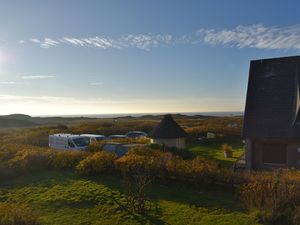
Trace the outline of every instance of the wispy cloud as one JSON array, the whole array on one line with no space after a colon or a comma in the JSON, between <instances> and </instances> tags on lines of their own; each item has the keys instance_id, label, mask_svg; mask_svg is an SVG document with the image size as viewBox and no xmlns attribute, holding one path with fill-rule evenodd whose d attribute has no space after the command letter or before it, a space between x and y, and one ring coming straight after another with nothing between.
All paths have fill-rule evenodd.
<instances>
[{"instance_id":1,"label":"wispy cloud","mask_svg":"<svg viewBox=\"0 0 300 225\"><path fill-rule=\"evenodd\" d=\"M121 42L123 46L128 47L130 46L145 50L149 50L154 47L158 47L160 43L161 44L168 44L170 43L172 39L172 35L168 34L164 34L162 35L158 34L158 35L145 34L141 34L139 35L131 35L123 36L120 40L120 44Z\"/></svg>"},{"instance_id":2,"label":"wispy cloud","mask_svg":"<svg viewBox=\"0 0 300 225\"><path fill-rule=\"evenodd\" d=\"M12 85L17 84L17 82L11 81L0 81L0 85Z\"/></svg>"},{"instance_id":3,"label":"wispy cloud","mask_svg":"<svg viewBox=\"0 0 300 225\"><path fill-rule=\"evenodd\" d=\"M25 42L25 40L20 40L19 39L18 44L24 44Z\"/></svg>"},{"instance_id":4,"label":"wispy cloud","mask_svg":"<svg viewBox=\"0 0 300 225\"><path fill-rule=\"evenodd\" d=\"M90 83L89 84L89 85L94 86L99 86L104 84L101 82L92 82Z\"/></svg>"},{"instance_id":5,"label":"wispy cloud","mask_svg":"<svg viewBox=\"0 0 300 225\"><path fill-rule=\"evenodd\" d=\"M61 40L60 40L61 42L77 46L82 47L90 47L106 49L109 48L118 48L118 49L122 48L121 43L120 43L117 41L107 37L101 37L95 36L97 37L79 38L75 38L65 37Z\"/></svg>"},{"instance_id":6,"label":"wispy cloud","mask_svg":"<svg viewBox=\"0 0 300 225\"><path fill-rule=\"evenodd\" d=\"M266 26L262 24L247 25L249 26L239 25L230 29L225 28L211 29L206 27L190 33L177 36L170 34L127 34L116 38L107 36L83 37L73 37L51 38L47 37L42 39L34 38L29 39L30 42L38 45L43 48L49 48L63 44L72 46L92 48L107 49L111 48L115 49L136 48L149 51L153 48L161 46L200 44L206 44L216 46L216 45L243 48L272 49L300 49L300 24L298 25L281 27L271 26Z\"/></svg>"},{"instance_id":7,"label":"wispy cloud","mask_svg":"<svg viewBox=\"0 0 300 225\"><path fill-rule=\"evenodd\" d=\"M118 49L129 48L137 48L145 50L149 50L154 47L158 47L160 45L165 45L169 44L172 39L172 35L168 34L140 34L136 35L131 34L127 35L124 35L118 38L114 38L103 36L87 37L83 38L71 37L65 37L58 39L51 38L47 37L43 39L32 38L28 40L33 43L38 45L43 48L50 48L56 46L60 44L66 44L75 46L80 47L88 47L105 49L112 48Z\"/></svg>"},{"instance_id":8,"label":"wispy cloud","mask_svg":"<svg viewBox=\"0 0 300 225\"><path fill-rule=\"evenodd\" d=\"M300 49L300 25L291 26L285 27L268 27L261 24L254 24L256 25L245 26L241 25L236 27L232 29L201 29L196 32L196 36L199 36L198 42L205 43L211 45L221 45L233 47L244 48L271 49Z\"/></svg>"},{"instance_id":9,"label":"wispy cloud","mask_svg":"<svg viewBox=\"0 0 300 225\"><path fill-rule=\"evenodd\" d=\"M21 77L23 78L21 79L47 79L54 78L57 76L51 75L26 75Z\"/></svg>"},{"instance_id":10,"label":"wispy cloud","mask_svg":"<svg viewBox=\"0 0 300 225\"><path fill-rule=\"evenodd\" d=\"M34 38L30 38L32 39L28 39L32 42L40 45L40 47L44 48L48 48L56 46L59 44L60 44L60 42L55 40L51 38L46 38L39 40L41 39Z\"/></svg>"}]
</instances>

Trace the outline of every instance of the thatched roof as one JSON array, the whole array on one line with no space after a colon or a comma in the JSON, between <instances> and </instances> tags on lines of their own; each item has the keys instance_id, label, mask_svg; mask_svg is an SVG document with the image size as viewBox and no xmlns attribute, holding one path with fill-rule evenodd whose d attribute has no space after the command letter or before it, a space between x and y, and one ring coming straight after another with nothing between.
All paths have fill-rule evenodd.
<instances>
[{"instance_id":1,"label":"thatched roof","mask_svg":"<svg viewBox=\"0 0 300 225\"><path fill-rule=\"evenodd\" d=\"M168 115L165 115L160 123L150 132L148 136L152 138L160 138L169 139L178 138L187 137L187 133L175 122L170 114L166 114Z\"/></svg>"},{"instance_id":2,"label":"thatched roof","mask_svg":"<svg viewBox=\"0 0 300 225\"><path fill-rule=\"evenodd\" d=\"M245 111L243 137L246 138L300 138L300 59L299 55L294 57L289 57L259 60L251 61L249 77L248 90Z\"/></svg>"}]
</instances>

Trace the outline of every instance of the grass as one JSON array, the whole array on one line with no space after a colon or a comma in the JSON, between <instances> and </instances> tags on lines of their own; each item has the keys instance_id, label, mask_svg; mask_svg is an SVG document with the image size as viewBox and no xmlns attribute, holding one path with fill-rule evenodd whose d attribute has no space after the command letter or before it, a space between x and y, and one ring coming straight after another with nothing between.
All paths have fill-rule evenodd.
<instances>
[{"instance_id":1,"label":"grass","mask_svg":"<svg viewBox=\"0 0 300 225\"><path fill-rule=\"evenodd\" d=\"M201 190L197 190L181 186L177 186L168 187L161 185L152 185L148 191L148 195L151 201L155 205L148 216L144 217L140 215L130 213L122 208L119 203L125 203L125 198L120 178L102 176L91 179L81 177L71 172L61 172L42 172L28 175L8 180L0 184L0 201L24 202L30 206L38 216L41 224L61 225L78 224L82 225L93 224L188 224L216 225L214 224L247 225L252 225L257 224L252 216L245 213L235 194L229 190L219 189Z\"/></svg>"},{"instance_id":2,"label":"grass","mask_svg":"<svg viewBox=\"0 0 300 225\"><path fill-rule=\"evenodd\" d=\"M240 156L242 156L244 152L243 147L244 146L238 145L233 145L233 157L231 158L226 158L221 148L221 145L215 144L199 144L195 145L196 144L188 146L188 149L194 153L195 155L199 155L218 162L219 163L223 166L228 167L232 166Z\"/></svg>"}]
</instances>

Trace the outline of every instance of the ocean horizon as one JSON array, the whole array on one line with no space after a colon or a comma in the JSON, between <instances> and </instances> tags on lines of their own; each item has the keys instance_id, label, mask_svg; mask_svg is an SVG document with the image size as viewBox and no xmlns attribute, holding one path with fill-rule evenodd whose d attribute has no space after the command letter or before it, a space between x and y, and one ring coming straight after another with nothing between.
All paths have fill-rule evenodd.
<instances>
[{"instance_id":1,"label":"ocean horizon","mask_svg":"<svg viewBox=\"0 0 300 225\"><path fill-rule=\"evenodd\" d=\"M78 117L97 118L106 118L125 117L130 116L134 117L138 117L148 115L162 115L167 114L169 113L112 113L110 114L83 114L63 115L38 115L38 117L68 117L66 118L73 117ZM208 116L243 116L245 112L241 111L225 111L223 112L173 112L169 114L178 114L179 114L191 116L199 115Z\"/></svg>"}]
</instances>

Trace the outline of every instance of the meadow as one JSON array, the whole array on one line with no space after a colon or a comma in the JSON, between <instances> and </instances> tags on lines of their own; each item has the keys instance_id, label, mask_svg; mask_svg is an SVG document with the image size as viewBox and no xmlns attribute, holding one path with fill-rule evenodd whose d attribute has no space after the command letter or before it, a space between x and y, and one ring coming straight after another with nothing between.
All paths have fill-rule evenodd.
<instances>
[{"instance_id":1,"label":"meadow","mask_svg":"<svg viewBox=\"0 0 300 225\"><path fill-rule=\"evenodd\" d=\"M113 154L102 151L101 144L91 152L58 152L47 148L49 134L58 132L112 134L122 134L132 130L142 130L148 132L159 122L160 117L140 118L97 119L96 120L70 124L51 124L30 128L2 130L0 134L0 224L10 225L21 224L27 225L40 224L205 224L284 224L298 224L298 195L300 176L296 171L284 171L280 173L234 172L230 169L233 164L243 153L243 145L240 135L242 124L242 117L189 117L177 115L176 119L189 134L187 149L180 151L151 145L130 150L125 156L118 158ZM226 158L221 147L225 143L232 146L233 157ZM207 132L214 132L217 137L210 139L204 138ZM238 124L232 127L227 124Z\"/></svg>"}]
</instances>

